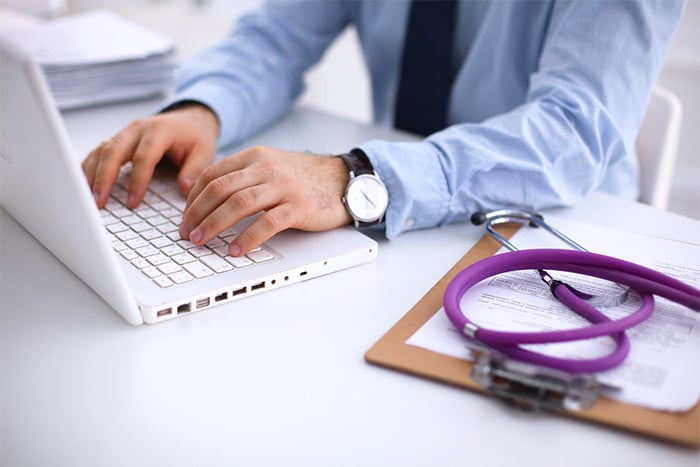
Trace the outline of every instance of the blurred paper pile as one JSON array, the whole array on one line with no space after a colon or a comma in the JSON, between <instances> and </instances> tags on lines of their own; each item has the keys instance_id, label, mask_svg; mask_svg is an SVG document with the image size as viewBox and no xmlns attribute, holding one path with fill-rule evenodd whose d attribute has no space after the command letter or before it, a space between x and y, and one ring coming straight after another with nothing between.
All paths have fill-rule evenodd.
<instances>
[{"instance_id":1,"label":"blurred paper pile","mask_svg":"<svg viewBox=\"0 0 700 467\"><path fill-rule=\"evenodd\" d=\"M166 37L109 11L95 11L51 20L27 26L7 29L2 32L3 39L26 51L43 69L59 109L67 109L147 97L166 92L172 86L176 62L174 41Z\"/></svg>"}]
</instances>

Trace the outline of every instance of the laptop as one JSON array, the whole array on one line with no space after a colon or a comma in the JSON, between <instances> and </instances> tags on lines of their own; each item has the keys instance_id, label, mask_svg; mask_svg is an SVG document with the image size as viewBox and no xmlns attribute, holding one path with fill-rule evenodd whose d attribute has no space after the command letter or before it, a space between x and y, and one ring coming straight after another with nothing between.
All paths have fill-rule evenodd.
<instances>
[{"instance_id":1,"label":"laptop","mask_svg":"<svg viewBox=\"0 0 700 467\"><path fill-rule=\"evenodd\" d=\"M3 208L131 324L154 323L188 315L247 297L372 261L377 257L377 242L349 226L325 232L314 233L288 230L278 234L244 258L234 258L226 255L226 245L242 226L234 226L202 248L180 239L176 232L186 198L177 190L174 169L160 168L157 179L152 182L144 203L132 211L124 207L124 187L129 168L125 167L106 209L97 209L61 117L56 107L40 67L16 49L3 42L0 47L1 90L0 97L0 178Z\"/></svg>"}]
</instances>

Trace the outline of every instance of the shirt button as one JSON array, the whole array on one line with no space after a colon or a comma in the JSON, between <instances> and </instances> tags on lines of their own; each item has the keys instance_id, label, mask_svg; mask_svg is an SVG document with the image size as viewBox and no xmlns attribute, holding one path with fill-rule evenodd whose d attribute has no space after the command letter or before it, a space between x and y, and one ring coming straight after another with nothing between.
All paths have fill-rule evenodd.
<instances>
[{"instance_id":1,"label":"shirt button","mask_svg":"<svg viewBox=\"0 0 700 467\"><path fill-rule=\"evenodd\" d=\"M415 219L410 217L406 219L404 225L405 229L410 229L414 226L415 222Z\"/></svg>"}]
</instances>

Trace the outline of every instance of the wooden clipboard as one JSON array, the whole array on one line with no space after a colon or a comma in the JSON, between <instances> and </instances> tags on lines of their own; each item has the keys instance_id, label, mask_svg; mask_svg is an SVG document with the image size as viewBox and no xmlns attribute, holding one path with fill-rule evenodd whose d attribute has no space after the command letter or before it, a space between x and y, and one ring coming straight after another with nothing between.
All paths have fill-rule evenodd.
<instances>
[{"instance_id":1,"label":"wooden clipboard","mask_svg":"<svg viewBox=\"0 0 700 467\"><path fill-rule=\"evenodd\" d=\"M407 340L442 307L442 300L444 292L451 279L465 267L479 260L492 255L501 247L491 236L485 235L471 250L464 255L446 275L442 277L428 293L382 337L365 353L365 358L369 363L401 371L483 393L483 389L468 376L473 366L471 362L407 344ZM593 408L577 412L566 412L564 415L633 432L674 443L700 448L700 402L687 412L664 412L624 403L601 397ZM518 226L502 225L497 229L504 237L509 238L517 231Z\"/></svg>"}]
</instances>

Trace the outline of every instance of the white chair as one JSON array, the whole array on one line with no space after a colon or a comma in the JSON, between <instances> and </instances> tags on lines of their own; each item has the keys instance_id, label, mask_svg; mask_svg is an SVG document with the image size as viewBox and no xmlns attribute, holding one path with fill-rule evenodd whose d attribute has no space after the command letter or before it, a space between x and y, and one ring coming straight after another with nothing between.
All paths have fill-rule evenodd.
<instances>
[{"instance_id":1,"label":"white chair","mask_svg":"<svg viewBox=\"0 0 700 467\"><path fill-rule=\"evenodd\" d=\"M657 85L654 90L646 113L637 137L636 146L640 168L640 201L660 209L667 209L676 160L682 116L682 107L680 99L673 93Z\"/></svg>"}]
</instances>

